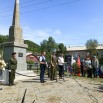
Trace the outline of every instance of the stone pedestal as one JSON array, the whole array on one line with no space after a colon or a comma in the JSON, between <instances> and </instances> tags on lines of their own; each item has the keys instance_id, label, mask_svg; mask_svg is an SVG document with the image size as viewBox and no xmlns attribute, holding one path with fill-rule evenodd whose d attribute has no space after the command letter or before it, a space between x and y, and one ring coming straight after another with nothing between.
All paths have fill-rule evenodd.
<instances>
[{"instance_id":1,"label":"stone pedestal","mask_svg":"<svg viewBox=\"0 0 103 103\"><path fill-rule=\"evenodd\" d=\"M12 43L5 43L4 48L3 52L4 51L3 53L3 57L6 63L8 63L12 55L12 52L16 52L16 56L18 64L17 62L17 71L26 71L27 69L26 56L26 51L27 45L25 44L21 44L14 42Z\"/></svg>"},{"instance_id":2,"label":"stone pedestal","mask_svg":"<svg viewBox=\"0 0 103 103\"><path fill-rule=\"evenodd\" d=\"M9 84L9 70L5 69L3 72L3 79L2 84Z\"/></svg>"},{"instance_id":3,"label":"stone pedestal","mask_svg":"<svg viewBox=\"0 0 103 103\"><path fill-rule=\"evenodd\" d=\"M10 26L9 31L9 39L10 43L12 41L14 41L20 44L24 44L24 40L22 38L22 28L19 26Z\"/></svg>"},{"instance_id":4,"label":"stone pedestal","mask_svg":"<svg viewBox=\"0 0 103 103\"><path fill-rule=\"evenodd\" d=\"M17 82L17 81L23 81L23 80L33 79L39 77L37 76L38 75L33 72L32 70L27 70L27 71L16 71L21 74L21 75L18 74L16 74L15 82ZM22 75L22 74L24 74ZM25 75L23 76L23 75Z\"/></svg>"}]
</instances>

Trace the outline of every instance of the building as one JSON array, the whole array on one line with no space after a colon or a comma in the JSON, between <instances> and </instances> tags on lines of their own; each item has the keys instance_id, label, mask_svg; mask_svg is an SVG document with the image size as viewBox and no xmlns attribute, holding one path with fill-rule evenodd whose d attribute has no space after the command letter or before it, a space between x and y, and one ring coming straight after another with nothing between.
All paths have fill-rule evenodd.
<instances>
[{"instance_id":1,"label":"building","mask_svg":"<svg viewBox=\"0 0 103 103\"><path fill-rule=\"evenodd\" d=\"M39 68L39 56L37 56L31 53L26 53L27 68L29 70L33 70L37 68Z\"/></svg>"},{"instance_id":2,"label":"building","mask_svg":"<svg viewBox=\"0 0 103 103\"><path fill-rule=\"evenodd\" d=\"M71 46L67 47L67 52L71 55L75 56L76 58L79 54L81 57L85 57L87 53L87 51L86 46L76 46L70 47ZM103 56L103 45L101 44L102 45L98 45L97 50L98 57L99 56Z\"/></svg>"},{"instance_id":3,"label":"building","mask_svg":"<svg viewBox=\"0 0 103 103\"><path fill-rule=\"evenodd\" d=\"M31 53L26 53L26 61L28 62L29 61L33 61L35 63L39 63L39 57Z\"/></svg>"}]
</instances>

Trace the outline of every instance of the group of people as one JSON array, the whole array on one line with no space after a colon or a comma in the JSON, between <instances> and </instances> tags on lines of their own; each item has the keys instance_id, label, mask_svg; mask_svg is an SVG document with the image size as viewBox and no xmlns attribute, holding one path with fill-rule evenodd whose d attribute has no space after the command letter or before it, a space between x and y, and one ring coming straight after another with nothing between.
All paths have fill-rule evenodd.
<instances>
[{"instance_id":1,"label":"group of people","mask_svg":"<svg viewBox=\"0 0 103 103\"><path fill-rule=\"evenodd\" d=\"M46 52L42 52L40 58L40 82L43 83L45 82L44 77L46 66L49 70L49 74L50 80L57 80L57 69L59 66L59 78L62 79L64 74L64 61L63 54L59 54L61 55L58 57L56 55L56 51L54 50L51 56L50 61L51 62L47 63L45 55L46 55Z\"/></svg>"},{"instance_id":2,"label":"group of people","mask_svg":"<svg viewBox=\"0 0 103 103\"><path fill-rule=\"evenodd\" d=\"M64 59L63 54L60 54L57 58L56 51L53 51L53 52L50 59L49 63L47 63L46 58L46 52L42 52L42 53L40 57L40 82L43 83L45 82L44 77L45 72L45 68L48 66L49 70L48 68L48 77L50 77L50 80L56 80L57 78L57 68L59 68L59 77L60 79L63 78L64 74ZM86 76L91 78L94 77L98 77L99 73L98 75L99 71L99 62L97 58L95 57L97 56L93 56L92 59L88 56L87 55L86 59L85 59L81 61L80 60L80 65L78 69L80 75L84 77ZM73 70L72 71L72 72L70 71L71 75L72 74ZM69 71L70 70L72 69L69 69ZM72 68L72 66L70 67Z\"/></svg>"},{"instance_id":3,"label":"group of people","mask_svg":"<svg viewBox=\"0 0 103 103\"><path fill-rule=\"evenodd\" d=\"M4 74L5 68L8 69L9 74L8 78L10 87L12 85L14 85L15 73L15 72L17 68L17 64L16 53L14 52L13 51L12 56L7 64L5 62L2 57L1 55L0 58L0 82L4 81ZM1 87L0 89L2 89Z\"/></svg>"},{"instance_id":4,"label":"group of people","mask_svg":"<svg viewBox=\"0 0 103 103\"><path fill-rule=\"evenodd\" d=\"M57 58L56 51L53 51L52 55L51 56L50 61L51 62L47 63L46 56L46 52L43 51L41 54L40 59L39 57L40 65L40 82L42 83L47 82L44 79L45 69L48 68L49 68L48 74L49 73L48 77L50 77L50 80L57 80L57 68L59 68L59 79L62 79L64 75L64 59L63 54L60 54ZM92 77L92 75L95 77L99 76L98 75L99 66L99 62L97 58L95 57L97 56L93 56L93 57L91 60L88 56L85 60L84 59L81 63L80 67L81 71L81 75L83 76ZM9 72L9 83L10 87L12 85L14 85L15 73L15 72L17 68L17 64L16 53L14 53L13 51L12 56L9 61L8 63L8 67L2 57L0 57L0 80L2 81L4 77L3 78L3 74L6 67L7 68ZM2 89L1 87L0 89Z\"/></svg>"},{"instance_id":5,"label":"group of people","mask_svg":"<svg viewBox=\"0 0 103 103\"><path fill-rule=\"evenodd\" d=\"M97 58L95 57L97 56L93 56L91 60L90 57L88 57L83 61L81 63L81 72L82 76L86 76L87 73L87 77L92 77L90 78L94 77L98 77L99 73L98 75L99 71L99 62Z\"/></svg>"}]
</instances>

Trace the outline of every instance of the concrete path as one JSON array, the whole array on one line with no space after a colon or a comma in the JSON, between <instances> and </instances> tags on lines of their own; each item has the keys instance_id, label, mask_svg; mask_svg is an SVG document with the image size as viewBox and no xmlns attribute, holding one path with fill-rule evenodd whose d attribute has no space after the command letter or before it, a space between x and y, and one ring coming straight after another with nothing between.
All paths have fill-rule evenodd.
<instances>
[{"instance_id":1,"label":"concrete path","mask_svg":"<svg viewBox=\"0 0 103 103\"><path fill-rule=\"evenodd\" d=\"M0 103L21 103L25 89L27 89L27 91L25 97L25 102L23 103L103 103L103 84L91 81L86 80L86 81L78 79L75 79L75 80L71 78L65 78L65 81L64 81L61 79L60 81L59 78L57 84L56 81L50 81L47 77L45 83L40 83L39 78L40 77L35 77L37 78L29 78L29 80L25 80L19 81L16 82L16 85L12 86L7 86L1 85L0 87L4 88L2 89L4 90L0 90Z\"/></svg>"}]
</instances>

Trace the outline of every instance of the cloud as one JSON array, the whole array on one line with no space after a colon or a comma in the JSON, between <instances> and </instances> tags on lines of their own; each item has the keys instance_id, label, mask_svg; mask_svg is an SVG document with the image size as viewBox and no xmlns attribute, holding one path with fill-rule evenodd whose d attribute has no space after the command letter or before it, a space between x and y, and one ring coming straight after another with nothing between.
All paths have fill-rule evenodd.
<instances>
[{"instance_id":1,"label":"cloud","mask_svg":"<svg viewBox=\"0 0 103 103\"><path fill-rule=\"evenodd\" d=\"M47 40L49 36L52 36L54 39L55 41L57 37L58 39L58 35L61 36L62 32L58 29L53 30L51 29L46 28L42 29L34 29L27 26L24 26L23 29L23 38L26 40L30 40L38 44L40 44L43 40Z\"/></svg>"},{"instance_id":2,"label":"cloud","mask_svg":"<svg viewBox=\"0 0 103 103\"><path fill-rule=\"evenodd\" d=\"M58 29L56 29L53 34L56 35L61 35L63 33Z\"/></svg>"},{"instance_id":3,"label":"cloud","mask_svg":"<svg viewBox=\"0 0 103 103\"><path fill-rule=\"evenodd\" d=\"M30 40L38 44L40 44L44 39L47 40L49 36L51 36L55 39L54 40L58 41L59 36L61 39L62 33L59 29L51 29L47 28L41 29L35 29L28 26L22 26L23 33L22 36L23 34L23 39L26 40ZM7 26L0 26L0 34L5 35L9 35L9 27Z\"/></svg>"}]
</instances>

